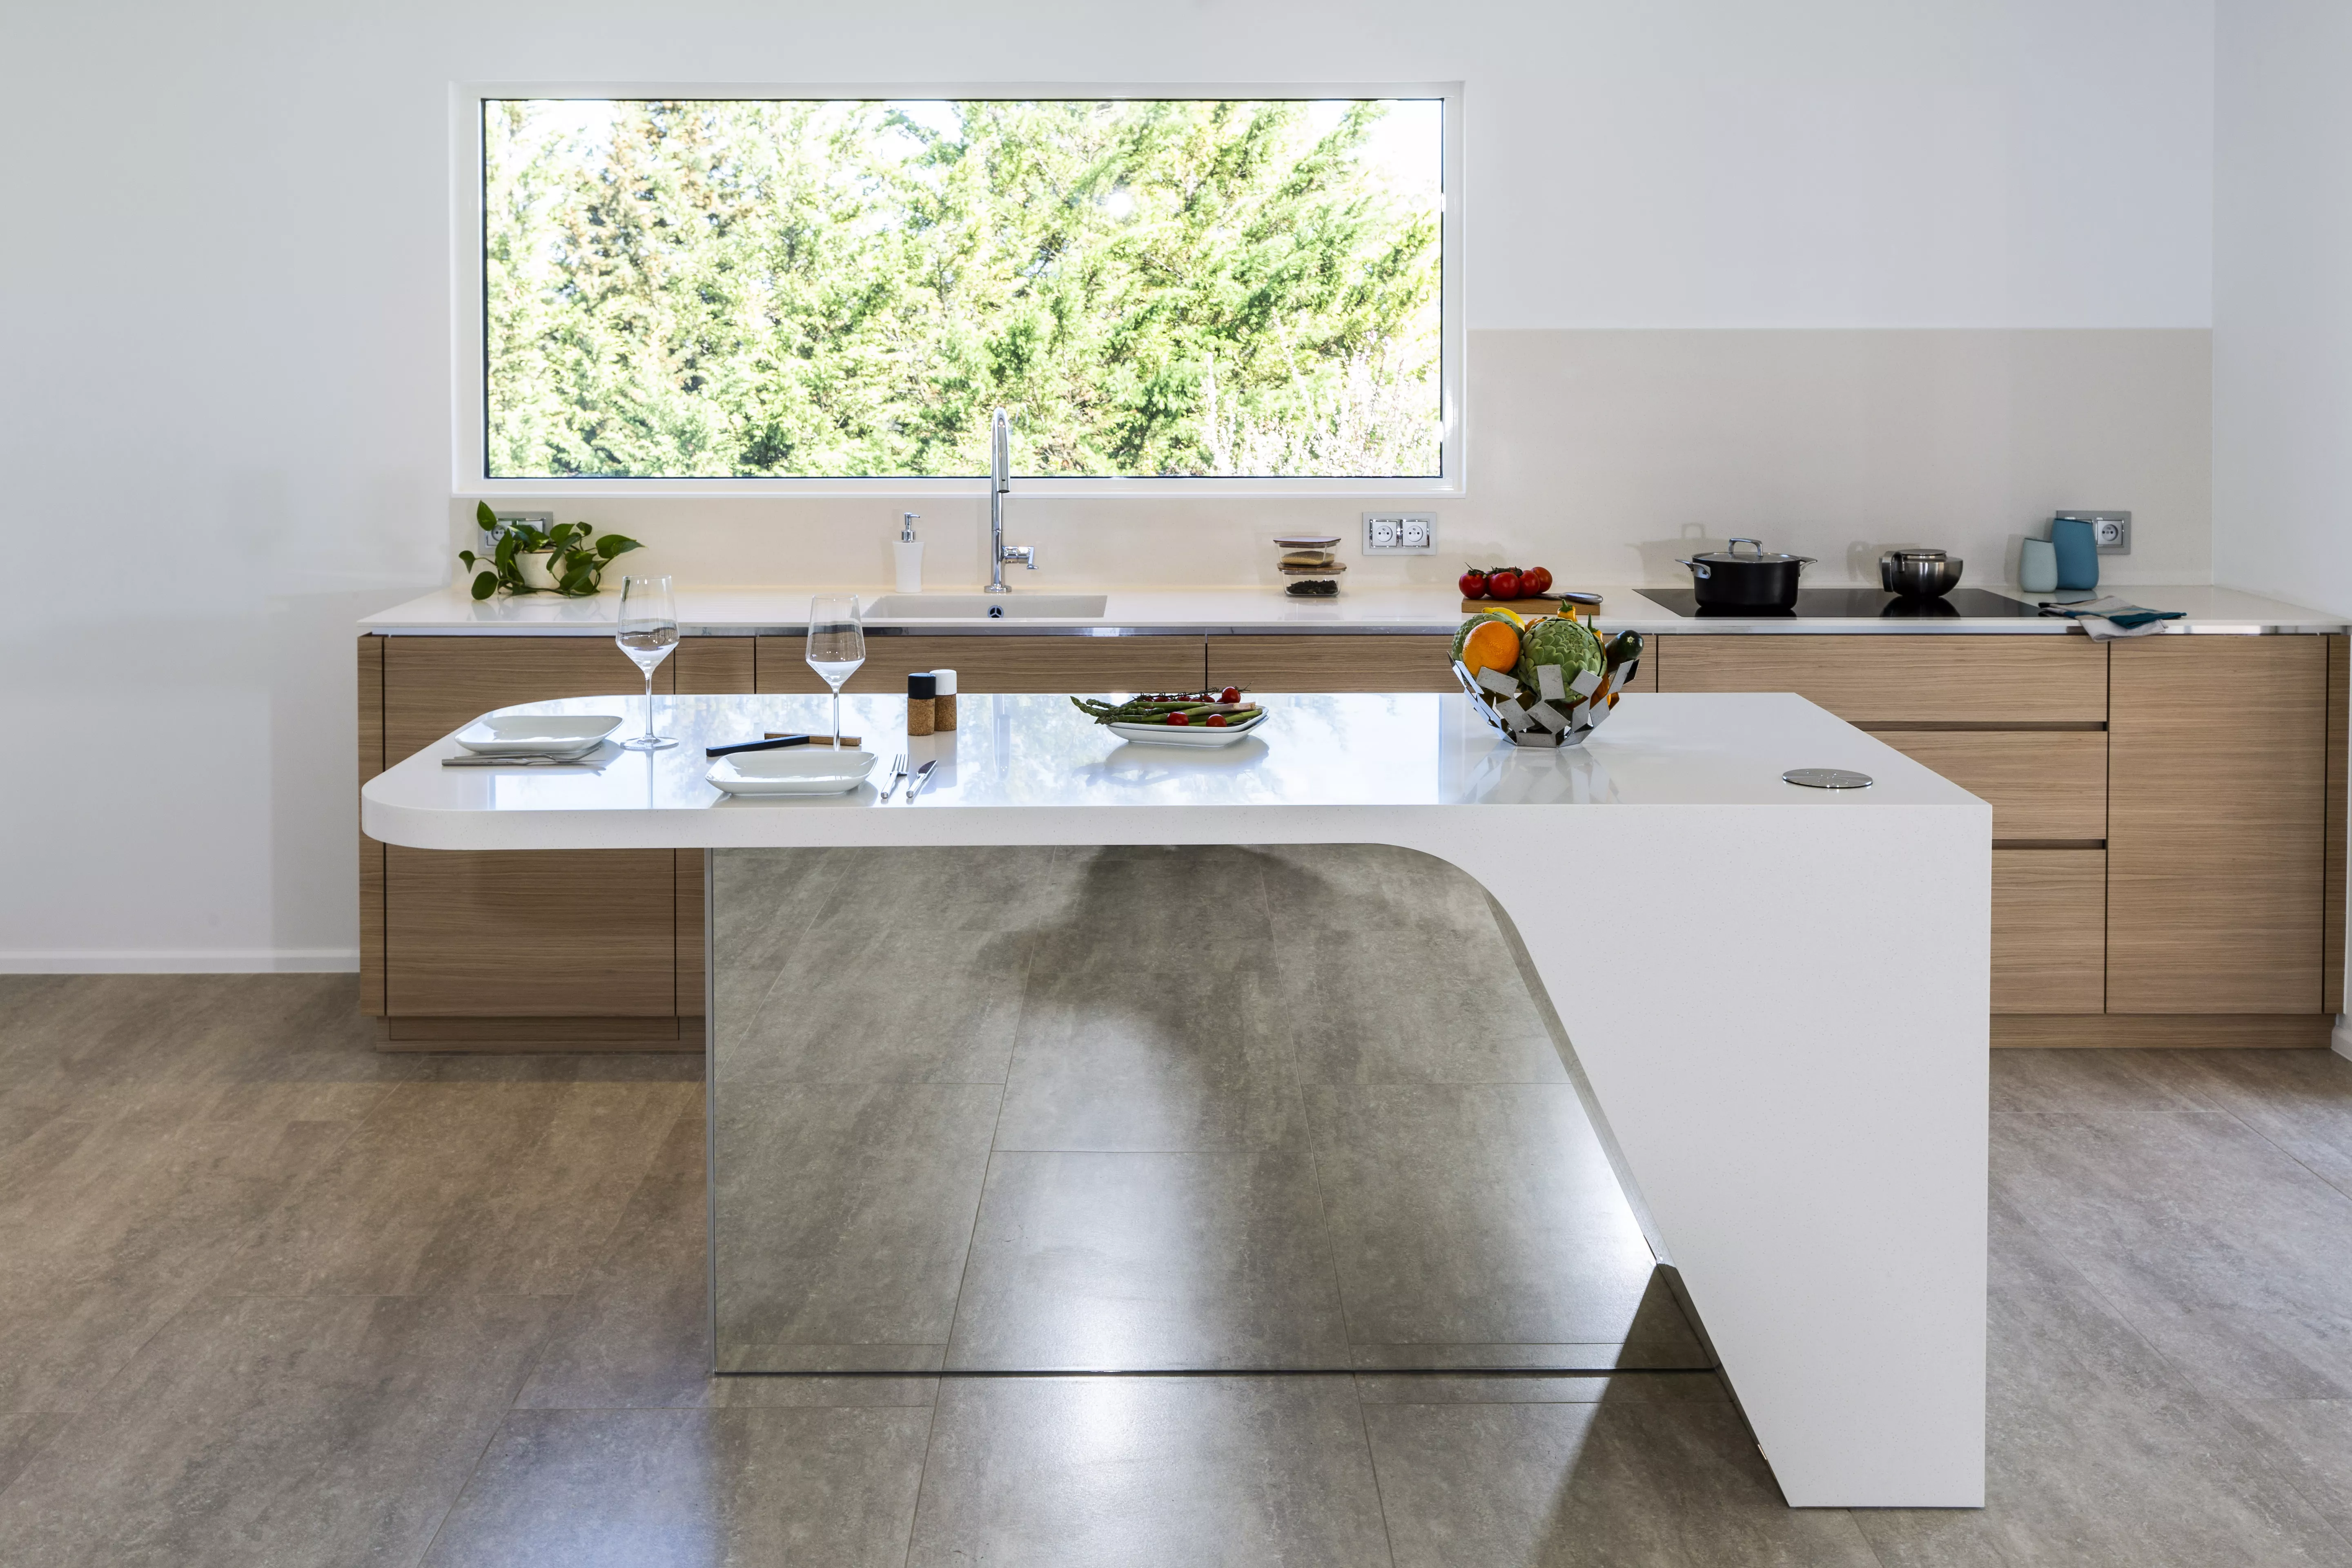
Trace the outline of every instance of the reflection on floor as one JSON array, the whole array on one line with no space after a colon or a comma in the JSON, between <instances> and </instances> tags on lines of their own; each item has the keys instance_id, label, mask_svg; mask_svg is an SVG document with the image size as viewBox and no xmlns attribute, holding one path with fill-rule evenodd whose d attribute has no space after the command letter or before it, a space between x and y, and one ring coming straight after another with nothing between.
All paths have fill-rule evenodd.
<instances>
[{"instance_id":1,"label":"reflection on floor","mask_svg":"<svg viewBox=\"0 0 2352 1568\"><path fill-rule=\"evenodd\" d=\"M1464 874L1429 857L1382 846L1279 847L727 850L717 860L716 1242L720 1364L731 1371L1706 1368L1711 1362L1667 1288L1483 894Z\"/></svg>"},{"instance_id":2,"label":"reflection on floor","mask_svg":"<svg viewBox=\"0 0 2352 1568\"><path fill-rule=\"evenodd\" d=\"M1713 1375L707 1379L699 1065L669 1058L440 1058L374 1055L343 977L0 977L0 1563L14 1568L279 1568L283 1565L1086 1564L1548 1565L2352 1564L2352 1064L2320 1052L2001 1052L1995 1055L1991 1506L1980 1512L1788 1510Z\"/></svg>"}]
</instances>

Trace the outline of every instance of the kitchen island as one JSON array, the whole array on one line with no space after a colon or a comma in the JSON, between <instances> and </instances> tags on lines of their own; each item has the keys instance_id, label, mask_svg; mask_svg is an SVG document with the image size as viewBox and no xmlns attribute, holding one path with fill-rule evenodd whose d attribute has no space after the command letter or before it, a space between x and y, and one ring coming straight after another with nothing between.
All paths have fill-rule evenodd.
<instances>
[{"instance_id":1,"label":"kitchen island","mask_svg":"<svg viewBox=\"0 0 2352 1568\"><path fill-rule=\"evenodd\" d=\"M1448 862L1482 886L1659 1258L1671 1265L1790 1503L1801 1506L1978 1506L1983 1498L1986 1110L1990 807L1890 748L1794 695L1632 695L1586 748L1543 753L1503 746L1458 697L1417 693L1270 697L1268 721L1235 747L1199 752L1120 743L1054 696L968 696L955 733L900 742L895 701L852 698L845 722L875 747L939 763L920 798L880 804L871 784L844 797L725 800L704 781L703 746L817 721L820 703L800 696L687 696L658 704L677 750L616 756L597 769L444 770L445 738L368 781L362 826L373 838L422 851L697 848L709 852L708 1014L714 1052L729 1026L730 995L761 982L760 867L778 849L843 847L888 853L961 847L1389 845ZM1803 790L1780 775L1800 766L1859 769L1878 782L1855 793ZM730 1121L730 1080L713 1068L713 1144ZM548 711L623 711L610 697L532 705Z\"/></svg>"}]
</instances>

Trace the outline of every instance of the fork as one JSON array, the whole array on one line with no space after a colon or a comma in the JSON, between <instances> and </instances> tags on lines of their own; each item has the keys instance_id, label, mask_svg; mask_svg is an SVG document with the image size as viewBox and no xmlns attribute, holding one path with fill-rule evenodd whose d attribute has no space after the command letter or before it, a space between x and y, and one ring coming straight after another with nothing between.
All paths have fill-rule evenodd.
<instances>
[{"instance_id":1,"label":"fork","mask_svg":"<svg viewBox=\"0 0 2352 1568\"><path fill-rule=\"evenodd\" d=\"M890 798L906 774L906 757L904 753L894 754L891 764L891 775L879 799L886 802Z\"/></svg>"}]
</instances>

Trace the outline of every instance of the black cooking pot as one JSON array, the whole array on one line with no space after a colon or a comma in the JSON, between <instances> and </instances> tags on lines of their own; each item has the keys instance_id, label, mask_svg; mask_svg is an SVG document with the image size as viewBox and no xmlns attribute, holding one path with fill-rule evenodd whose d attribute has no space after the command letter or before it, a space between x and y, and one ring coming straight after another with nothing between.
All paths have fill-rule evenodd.
<instances>
[{"instance_id":1,"label":"black cooking pot","mask_svg":"<svg viewBox=\"0 0 2352 1568\"><path fill-rule=\"evenodd\" d=\"M1801 568L1814 559L1764 551L1759 540L1734 537L1721 552L1706 552L1680 562L1692 571L1696 602L1700 607L1729 608L1789 609L1794 605L1799 591ZM1753 546L1754 554L1742 554L1737 551L1741 542Z\"/></svg>"}]
</instances>

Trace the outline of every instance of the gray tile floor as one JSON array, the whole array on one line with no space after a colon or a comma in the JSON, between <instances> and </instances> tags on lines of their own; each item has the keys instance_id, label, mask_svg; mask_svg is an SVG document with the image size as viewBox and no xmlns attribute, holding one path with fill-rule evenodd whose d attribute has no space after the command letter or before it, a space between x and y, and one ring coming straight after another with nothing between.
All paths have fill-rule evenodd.
<instances>
[{"instance_id":1,"label":"gray tile floor","mask_svg":"<svg viewBox=\"0 0 2352 1568\"><path fill-rule=\"evenodd\" d=\"M662 1058L417 1058L372 1053L345 978L278 977L0 978L0 1562L11 1568L323 1564L2352 1564L2352 1063L2312 1052L1999 1053L1995 1058L1991 1506L1981 1512L1790 1511L1714 1377L1648 1373L1601 1378L1359 1376L1150 1379L705 1379L698 1064ZM1319 1047L1336 1082L1381 1083L1336 1032Z\"/></svg>"}]
</instances>

